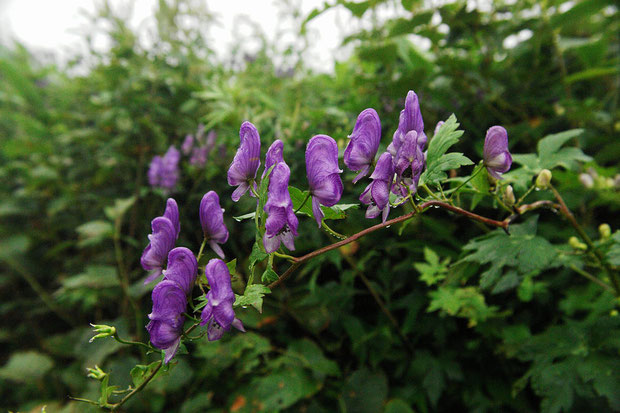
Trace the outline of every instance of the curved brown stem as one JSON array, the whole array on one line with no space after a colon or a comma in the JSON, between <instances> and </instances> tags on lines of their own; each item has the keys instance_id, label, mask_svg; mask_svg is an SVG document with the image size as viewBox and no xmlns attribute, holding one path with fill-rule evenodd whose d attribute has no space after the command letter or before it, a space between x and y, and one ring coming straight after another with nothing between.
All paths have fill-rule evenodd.
<instances>
[{"instance_id":1,"label":"curved brown stem","mask_svg":"<svg viewBox=\"0 0 620 413\"><path fill-rule=\"evenodd\" d=\"M418 214L418 210L409 213L385 222L373 226L359 232L343 240L311 252L301 257L296 258L292 265L285 271L279 279L268 285L271 290L286 280L300 265L309 260L330 251L341 247L357 240L358 239L376 231L407 220ZM510 218L500 221L484 217L463 209L441 201L432 200L423 203L418 206L420 213L432 206L443 208L467 217L474 220L493 226L501 228L507 231L511 220Z\"/></svg>"}]
</instances>

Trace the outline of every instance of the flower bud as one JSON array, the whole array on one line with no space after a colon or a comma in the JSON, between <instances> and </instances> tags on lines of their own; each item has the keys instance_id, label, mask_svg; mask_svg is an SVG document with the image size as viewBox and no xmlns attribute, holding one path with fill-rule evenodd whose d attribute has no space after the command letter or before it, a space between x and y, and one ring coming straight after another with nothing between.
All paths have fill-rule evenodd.
<instances>
[{"instance_id":1,"label":"flower bud","mask_svg":"<svg viewBox=\"0 0 620 413\"><path fill-rule=\"evenodd\" d=\"M581 173L578 178L580 182L584 187L588 188L592 188L594 185L594 180L591 175L590 175L586 173Z\"/></svg>"},{"instance_id":2,"label":"flower bud","mask_svg":"<svg viewBox=\"0 0 620 413\"><path fill-rule=\"evenodd\" d=\"M587 245L579 241L577 237L573 236L571 237L570 237L568 242L571 247L575 249L586 250L587 250Z\"/></svg>"},{"instance_id":3,"label":"flower bud","mask_svg":"<svg viewBox=\"0 0 620 413\"><path fill-rule=\"evenodd\" d=\"M516 201L513 189L511 185L508 185L505 189L504 195L504 199L507 204L510 205L514 205Z\"/></svg>"},{"instance_id":4,"label":"flower bud","mask_svg":"<svg viewBox=\"0 0 620 413\"><path fill-rule=\"evenodd\" d=\"M102 380L108 375L96 365L95 364L95 368L87 368L88 373L86 377L92 378L96 380Z\"/></svg>"},{"instance_id":5,"label":"flower bud","mask_svg":"<svg viewBox=\"0 0 620 413\"><path fill-rule=\"evenodd\" d=\"M108 337L116 335L116 331L115 327L106 325L99 325L89 324L94 328L94 332L99 334L92 337L92 338L88 341L92 343L95 339Z\"/></svg>"},{"instance_id":6,"label":"flower bud","mask_svg":"<svg viewBox=\"0 0 620 413\"><path fill-rule=\"evenodd\" d=\"M537 188L540 189L547 189L550 183L552 178L552 174L550 170L546 169L543 169L539 174L537 178L535 183Z\"/></svg>"},{"instance_id":7,"label":"flower bud","mask_svg":"<svg viewBox=\"0 0 620 413\"><path fill-rule=\"evenodd\" d=\"M602 224L598 227L599 233L602 239L608 239L611 235L611 228L607 223L603 223L605 224Z\"/></svg>"}]
</instances>

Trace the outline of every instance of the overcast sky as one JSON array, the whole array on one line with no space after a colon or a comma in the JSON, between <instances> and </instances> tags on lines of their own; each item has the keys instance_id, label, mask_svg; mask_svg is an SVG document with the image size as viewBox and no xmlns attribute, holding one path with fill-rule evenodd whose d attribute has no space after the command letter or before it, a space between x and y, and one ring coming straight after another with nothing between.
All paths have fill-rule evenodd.
<instances>
[{"instance_id":1,"label":"overcast sky","mask_svg":"<svg viewBox=\"0 0 620 413\"><path fill-rule=\"evenodd\" d=\"M92 13L98 0L0 0L0 43L7 44L12 39L16 39L35 51L53 51L58 57L58 61L63 62L77 50L84 46L81 34L87 31L86 20L82 15L84 11ZM236 36L252 34L249 25L238 26L240 16L244 16L259 25L264 33L269 39L274 40L278 30L292 28L291 24L279 18L278 5L283 1L269 0L230 0L226 1L208 1L208 10L217 16L217 25L210 30L213 46L218 56L223 57L233 44ZM348 11L343 9L333 9L313 20L309 26L311 39L307 62L316 69L323 71L331 71L336 50L339 59L346 58L348 51L338 49L344 34L352 32L352 20ZM130 22L131 27L143 29L152 23L153 12L158 0L134 0L132 18ZM302 11L306 16L313 8L322 6L324 0L297 0L302 7ZM126 0L111 0L112 5L119 10L128 4Z\"/></svg>"}]
</instances>

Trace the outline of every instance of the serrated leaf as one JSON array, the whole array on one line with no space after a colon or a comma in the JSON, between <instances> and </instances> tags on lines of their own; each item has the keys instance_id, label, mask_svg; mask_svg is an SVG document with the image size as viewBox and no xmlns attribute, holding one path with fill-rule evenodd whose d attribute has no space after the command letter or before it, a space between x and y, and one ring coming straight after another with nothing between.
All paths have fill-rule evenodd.
<instances>
[{"instance_id":1,"label":"serrated leaf","mask_svg":"<svg viewBox=\"0 0 620 413\"><path fill-rule=\"evenodd\" d=\"M325 220L334 220L346 218L346 210L354 208L359 208L359 204L338 204L331 207L320 206L323 212ZM297 211L304 201L309 191L302 191L295 187L289 186L289 191L293 205L294 211ZM312 207L311 198L308 198L303 205L303 207L297 212L308 216L314 218Z\"/></svg>"},{"instance_id":2,"label":"serrated leaf","mask_svg":"<svg viewBox=\"0 0 620 413\"><path fill-rule=\"evenodd\" d=\"M271 291L267 286L260 284L250 284L246 289L243 295L236 295L236 299L233 305L235 308L240 306L244 307L250 305L257 309L262 314L262 308L263 298L265 294L271 293Z\"/></svg>"},{"instance_id":3,"label":"serrated leaf","mask_svg":"<svg viewBox=\"0 0 620 413\"><path fill-rule=\"evenodd\" d=\"M159 360L148 365L136 365L130 372L132 379L134 387L140 386L155 370L161 362Z\"/></svg>"},{"instance_id":4,"label":"serrated leaf","mask_svg":"<svg viewBox=\"0 0 620 413\"><path fill-rule=\"evenodd\" d=\"M445 278L447 273L447 261L440 263L439 258L435 252L426 246L424 249L424 255L427 263L414 263L414 268L420 272L420 280L425 282L429 286L433 285Z\"/></svg>"},{"instance_id":5,"label":"serrated leaf","mask_svg":"<svg viewBox=\"0 0 620 413\"><path fill-rule=\"evenodd\" d=\"M256 264L256 263L264 261L269 255L264 251L262 247L259 243L261 241L256 241L253 245L252 251L249 258L249 264L248 268L252 273Z\"/></svg>"},{"instance_id":6,"label":"serrated leaf","mask_svg":"<svg viewBox=\"0 0 620 413\"><path fill-rule=\"evenodd\" d=\"M421 174L419 186L428 183L432 184L447 177L445 171L458 168L463 165L470 165L474 163L461 153L446 153L449 148L458 142L463 133L463 130L457 130L459 125L453 113L444 124L440 128L436 135L431 139L428 148L426 170Z\"/></svg>"},{"instance_id":7,"label":"serrated leaf","mask_svg":"<svg viewBox=\"0 0 620 413\"><path fill-rule=\"evenodd\" d=\"M279 277L277 273L271 268L267 268L263 273L261 277L261 282L266 283L270 283L276 281Z\"/></svg>"},{"instance_id":8,"label":"serrated leaf","mask_svg":"<svg viewBox=\"0 0 620 413\"><path fill-rule=\"evenodd\" d=\"M236 258L226 263L226 264L231 275L234 275L236 272L236 266L237 260Z\"/></svg>"}]
</instances>

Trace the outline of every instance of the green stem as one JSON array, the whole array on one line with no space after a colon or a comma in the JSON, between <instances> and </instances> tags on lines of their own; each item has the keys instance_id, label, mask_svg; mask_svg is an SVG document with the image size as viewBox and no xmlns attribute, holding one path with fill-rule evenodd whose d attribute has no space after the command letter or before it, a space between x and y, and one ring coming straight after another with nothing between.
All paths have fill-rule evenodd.
<instances>
[{"instance_id":1,"label":"green stem","mask_svg":"<svg viewBox=\"0 0 620 413\"><path fill-rule=\"evenodd\" d=\"M310 197L310 192L308 191L305 197L300 205L294 212L296 214L301 210L307 201Z\"/></svg>"},{"instance_id":2,"label":"green stem","mask_svg":"<svg viewBox=\"0 0 620 413\"><path fill-rule=\"evenodd\" d=\"M578 274L591 281L604 288L604 289L613 293L614 292L614 288L602 281L597 278L591 274L579 268L575 265L571 263L570 268L574 271L578 273Z\"/></svg>"},{"instance_id":3,"label":"green stem","mask_svg":"<svg viewBox=\"0 0 620 413\"><path fill-rule=\"evenodd\" d=\"M155 376L163 365L163 361L160 361L156 368L153 371L143 382L128 394L119 402L115 404L109 406L111 411L117 411L121 406L138 392L142 390Z\"/></svg>"},{"instance_id":4,"label":"green stem","mask_svg":"<svg viewBox=\"0 0 620 413\"><path fill-rule=\"evenodd\" d=\"M203 241L199 249L199 251L196 259L198 263L202 257L204 250L205 247L207 243L207 237L203 238Z\"/></svg>"},{"instance_id":5,"label":"green stem","mask_svg":"<svg viewBox=\"0 0 620 413\"><path fill-rule=\"evenodd\" d=\"M116 341L122 344L131 345L135 345L140 346L145 348L149 351L153 351L156 352L161 353L161 351L153 348L146 344L141 342L124 340L119 337L118 333L114 333L113 337Z\"/></svg>"},{"instance_id":6,"label":"green stem","mask_svg":"<svg viewBox=\"0 0 620 413\"><path fill-rule=\"evenodd\" d=\"M438 200L442 199L440 198L425 184L424 184L420 186L433 198L437 200Z\"/></svg>"},{"instance_id":7,"label":"green stem","mask_svg":"<svg viewBox=\"0 0 620 413\"><path fill-rule=\"evenodd\" d=\"M617 296L620 296L620 278L616 272L605 263L604 256L596 247L590 238L576 220L574 216L565 203L563 199L557 190L553 185L549 184L549 186L560 206L560 210L587 245L588 247L588 251L592 253L600 266L609 277L611 280Z\"/></svg>"},{"instance_id":8,"label":"green stem","mask_svg":"<svg viewBox=\"0 0 620 413\"><path fill-rule=\"evenodd\" d=\"M273 253L273 255L278 256L278 257L286 259L292 262L294 262L296 259L296 257L293 257L293 256L281 253L280 253L276 251L276 252Z\"/></svg>"},{"instance_id":9,"label":"green stem","mask_svg":"<svg viewBox=\"0 0 620 413\"><path fill-rule=\"evenodd\" d=\"M480 171L484 169L484 167L483 163L481 163L477 165L475 170L474 171L470 176L470 177L463 182L453 191L451 195L451 200L454 195L458 193L460 189L474 178Z\"/></svg>"},{"instance_id":10,"label":"green stem","mask_svg":"<svg viewBox=\"0 0 620 413\"><path fill-rule=\"evenodd\" d=\"M528 189L525 194L521 197L519 199L516 203L515 205L517 206L521 204L525 199L535 188L535 184L532 184Z\"/></svg>"},{"instance_id":11,"label":"green stem","mask_svg":"<svg viewBox=\"0 0 620 413\"><path fill-rule=\"evenodd\" d=\"M346 236L339 233L330 228L323 220L322 225L322 227L321 227L324 231L338 239L339 239L343 240L347 238Z\"/></svg>"}]
</instances>

